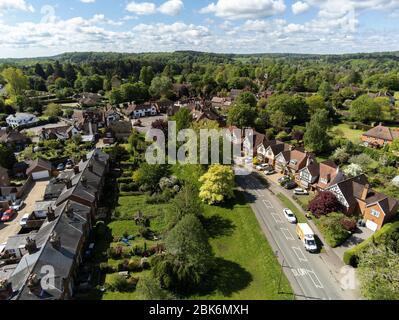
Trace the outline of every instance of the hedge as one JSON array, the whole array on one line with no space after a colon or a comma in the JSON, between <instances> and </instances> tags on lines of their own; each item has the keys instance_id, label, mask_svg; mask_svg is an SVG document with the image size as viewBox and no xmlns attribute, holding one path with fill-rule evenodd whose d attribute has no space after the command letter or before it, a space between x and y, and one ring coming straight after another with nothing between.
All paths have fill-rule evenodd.
<instances>
[{"instance_id":1,"label":"hedge","mask_svg":"<svg viewBox=\"0 0 399 320\"><path fill-rule=\"evenodd\" d=\"M399 230L399 221L389 223L383 226L381 229L374 233L374 235L362 242L358 245L348 250L344 253L343 260L345 264L354 266L355 267L357 266L359 255L362 251L368 247L370 243L375 242L373 243L378 243L381 238L386 235Z\"/></svg>"}]
</instances>

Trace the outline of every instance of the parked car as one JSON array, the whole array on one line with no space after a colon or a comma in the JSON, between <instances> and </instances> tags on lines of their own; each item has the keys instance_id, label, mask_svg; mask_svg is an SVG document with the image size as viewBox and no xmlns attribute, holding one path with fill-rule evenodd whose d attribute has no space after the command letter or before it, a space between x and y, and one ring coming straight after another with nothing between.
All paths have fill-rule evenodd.
<instances>
[{"instance_id":1,"label":"parked car","mask_svg":"<svg viewBox=\"0 0 399 320\"><path fill-rule=\"evenodd\" d=\"M25 214L21 219L20 221L20 225L23 229L24 228L27 226L27 221L29 220L30 214L29 213Z\"/></svg>"},{"instance_id":2,"label":"parked car","mask_svg":"<svg viewBox=\"0 0 399 320\"><path fill-rule=\"evenodd\" d=\"M283 210L284 215L289 222L294 224L297 223L297 219L293 212L290 209L286 208L284 209Z\"/></svg>"},{"instance_id":3,"label":"parked car","mask_svg":"<svg viewBox=\"0 0 399 320\"><path fill-rule=\"evenodd\" d=\"M256 169L260 171L266 170L271 166L268 164L259 164L261 165L257 165L256 168Z\"/></svg>"},{"instance_id":4,"label":"parked car","mask_svg":"<svg viewBox=\"0 0 399 320\"><path fill-rule=\"evenodd\" d=\"M56 171L57 169L57 171L61 171L65 170L65 166L64 163L59 163L61 164L58 164Z\"/></svg>"},{"instance_id":5,"label":"parked car","mask_svg":"<svg viewBox=\"0 0 399 320\"><path fill-rule=\"evenodd\" d=\"M25 204L23 200L19 199L15 200L17 201L14 201L10 207L12 209L16 211L20 211L24 206Z\"/></svg>"},{"instance_id":6,"label":"parked car","mask_svg":"<svg viewBox=\"0 0 399 320\"><path fill-rule=\"evenodd\" d=\"M66 163L65 169L73 169L73 164L72 160L68 160Z\"/></svg>"},{"instance_id":7,"label":"parked car","mask_svg":"<svg viewBox=\"0 0 399 320\"><path fill-rule=\"evenodd\" d=\"M297 184L293 181L289 181L283 185L284 188L288 190L291 190L297 187Z\"/></svg>"},{"instance_id":8,"label":"parked car","mask_svg":"<svg viewBox=\"0 0 399 320\"><path fill-rule=\"evenodd\" d=\"M5 211L2 216L1 219L2 222L7 222L9 221L15 216L16 212L16 211L12 209L9 209Z\"/></svg>"},{"instance_id":9,"label":"parked car","mask_svg":"<svg viewBox=\"0 0 399 320\"><path fill-rule=\"evenodd\" d=\"M269 168L265 170L264 173L266 175L272 175L276 173L276 172L273 168Z\"/></svg>"},{"instance_id":10,"label":"parked car","mask_svg":"<svg viewBox=\"0 0 399 320\"><path fill-rule=\"evenodd\" d=\"M280 177L278 180L278 182L279 182L281 186L283 186L288 182L290 181L290 177L288 176L282 176L284 177Z\"/></svg>"},{"instance_id":11,"label":"parked car","mask_svg":"<svg viewBox=\"0 0 399 320\"><path fill-rule=\"evenodd\" d=\"M298 188L294 189L294 194L297 195L309 195L309 192L306 190L301 188Z\"/></svg>"}]
</instances>

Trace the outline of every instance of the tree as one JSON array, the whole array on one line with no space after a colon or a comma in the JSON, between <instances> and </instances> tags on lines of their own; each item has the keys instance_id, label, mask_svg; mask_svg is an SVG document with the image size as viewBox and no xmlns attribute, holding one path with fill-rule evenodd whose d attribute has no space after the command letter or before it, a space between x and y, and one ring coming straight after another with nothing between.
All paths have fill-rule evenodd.
<instances>
[{"instance_id":1,"label":"tree","mask_svg":"<svg viewBox=\"0 0 399 320\"><path fill-rule=\"evenodd\" d=\"M304 142L305 146L309 151L318 153L322 153L328 148L330 139L327 133L329 126L328 110L321 110L313 115L309 123L306 124L306 130L304 136Z\"/></svg>"},{"instance_id":2,"label":"tree","mask_svg":"<svg viewBox=\"0 0 399 320\"><path fill-rule=\"evenodd\" d=\"M328 100L332 92L332 89L330 83L326 82L328 81L323 81L320 85L318 91L318 93L325 99L323 100Z\"/></svg>"},{"instance_id":3,"label":"tree","mask_svg":"<svg viewBox=\"0 0 399 320\"><path fill-rule=\"evenodd\" d=\"M192 186L186 183L180 191L172 201L172 209L175 214L177 220L181 220L184 216L188 215L201 216L203 211L202 205L199 199L198 191Z\"/></svg>"},{"instance_id":4,"label":"tree","mask_svg":"<svg viewBox=\"0 0 399 320\"><path fill-rule=\"evenodd\" d=\"M166 255L158 256L153 259L153 274L160 282L162 287L180 292L186 293L198 287L213 264L214 260L211 247L209 244L206 232L198 218L192 215L185 215L169 233L165 239Z\"/></svg>"},{"instance_id":5,"label":"tree","mask_svg":"<svg viewBox=\"0 0 399 320\"><path fill-rule=\"evenodd\" d=\"M202 201L210 205L223 202L224 200L232 198L234 195L234 173L232 169L228 166L224 166L219 164L211 165L209 169L199 180L202 184L200 188L200 192L199 196Z\"/></svg>"},{"instance_id":6,"label":"tree","mask_svg":"<svg viewBox=\"0 0 399 320\"><path fill-rule=\"evenodd\" d=\"M122 99L124 101L129 101L142 102L148 100L149 97L148 92L148 88L144 83L140 82L136 83L128 83L121 85L119 89L121 93Z\"/></svg>"},{"instance_id":7,"label":"tree","mask_svg":"<svg viewBox=\"0 0 399 320\"><path fill-rule=\"evenodd\" d=\"M36 62L35 69L35 74L40 77L44 80L48 79L47 78L46 74L43 69L41 64L37 63Z\"/></svg>"},{"instance_id":8,"label":"tree","mask_svg":"<svg viewBox=\"0 0 399 320\"><path fill-rule=\"evenodd\" d=\"M13 100L18 96L24 95L24 91L28 89L28 81L27 77L23 74L22 70L10 67L2 71L1 75L5 80L7 83L6 88L7 92L12 100Z\"/></svg>"},{"instance_id":9,"label":"tree","mask_svg":"<svg viewBox=\"0 0 399 320\"><path fill-rule=\"evenodd\" d=\"M238 127L241 128L249 127L253 127L255 118L256 118L256 109L247 104L235 104L229 109L228 114L227 121L229 125L233 125Z\"/></svg>"},{"instance_id":10,"label":"tree","mask_svg":"<svg viewBox=\"0 0 399 320\"><path fill-rule=\"evenodd\" d=\"M306 97L306 102L308 106L309 110L308 111L310 116L314 115L316 113L321 110L326 110L327 108L327 106L324 99L321 95L314 95L307 98Z\"/></svg>"},{"instance_id":11,"label":"tree","mask_svg":"<svg viewBox=\"0 0 399 320\"><path fill-rule=\"evenodd\" d=\"M176 121L176 127L178 133L181 130L189 128L191 124L192 120L192 116L190 110L186 108L180 108L178 112L175 115L173 119Z\"/></svg>"},{"instance_id":12,"label":"tree","mask_svg":"<svg viewBox=\"0 0 399 320\"><path fill-rule=\"evenodd\" d=\"M73 85L77 78L77 75L75 70L73 66L69 63L68 63L64 65L64 72L65 78L67 81L70 87L73 87Z\"/></svg>"},{"instance_id":13,"label":"tree","mask_svg":"<svg viewBox=\"0 0 399 320\"><path fill-rule=\"evenodd\" d=\"M381 105L376 102L370 97L367 95L362 95L352 102L350 108L350 112L351 118L357 121L363 122L372 121L378 120L381 116Z\"/></svg>"},{"instance_id":14,"label":"tree","mask_svg":"<svg viewBox=\"0 0 399 320\"><path fill-rule=\"evenodd\" d=\"M167 291L162 288L160 283L158 280L148 276L144 277L141 277L137 285L136 292L140 300L171 300L175 299L173 295Z\"/></svg>"},{"instance_id":15,"label":"tree","mask_svg":"<svg viewBox=\"0 0 399 320\"><path fill-rule=\"evenodd\" d=\"M152 128L155 129L161 130L165 136L166 140L168 136L168 122L162 119L157 119L159 120L155 120L151 125Z\"/></svg>"},{"instance_id":16,"label":"tree","mask_svg":"<svg viewBox=\"0 0 399 320\"><path fill-rule=\"evenodd\" d=\"M117 88L113 88L108 94L108 98L110 103L113 105L119 104L125 101L124 100L121 90Z\"/></svg>"},{"instance_id":17,"label":"tree","mask_svg":"<svg viewBox=\"0 0 399 320\"><path fill-rule=\"evenodd\" d=\"M359 175L363 173L363 170L361 166L357 164L353 163L348 166L348 167L343 170L345 174L351 177L354 177Z\"/></svg>"},{"instance_id":18,"label":"tree","mask_svg":"<svg viewBox=\"0 0 399 320\"><path fill-rule=\"evenodd\" d=\"M289 121L289 119L282 111L278 110L270 114L269 119L270 124L275 128L278 130L280 130L284 129L287 125Z\"/></svg>"},{"instance_id":19,"label":"tree","mask_svg":"<svg viewBox=\"0 0 399 320\"><path fill-rule=\"evenodd\" d=\"M240 104L246 104L254 108L257 106L257 100L255 96L250 92L244 92L240 94L239 94L235 101L235 103Z\"/></svg>"},{"instance_id":20,"label":"tree","mask_svg":"<svg viewBox=\"0 0 399 320\"><path fill-rule=\"evenodd\" d=\"M145 83L147 85L151 85L151 82L154 77L154 73L151 66L143 66L141 69L139 78L141 82Z\"/></svg>"},{"instance_id":21,"label":"tree","mask_svg":"<svg viewBox=\"0 0 399 320\"><path fill-rule=\"evenodd\" d=\"M399 300L399 254L392 249L383 245L375 245L373 244L359 255L358 271L359 279L361 283L361 293L366 299L375 300Z\"/></svg>"},{"instance_id":22,"label":"tree","mask_svg":"<svg viewBox=\"0 0 399 320\"><path fill-rule=\"evenodd\" d=\"M14 154L13 149L10 148L3 144L0 144L0 166L1 166L7 169L12 169L13 166L17 161Z\"/></svg>"},{"instance_id":23,"label":"tree","mask_svg":"<svg viewBox=\"0 0 399 320\"><path fill-rule=\"evenodd\" d=\"M156 77L152 79L151 84L149 91L152 97L159 97L157 98L164 96L168 97L172 91L173 90L173 86L171 81L168 77L162 76L158 77Z\"/></svg>"},{"instance_id":24,"label":"tree","mask_svg":"<svg viewBox=\"0 0 399 320\"><path fill-rule=\"evenodd\" d=\"M308 209L310 211L317 217L319 217L323 215L327 215L328 213L335 212L339 211L341 209L341 205L336 197L333 193L328 191L324 191L316 195L314 199L309 202Z\"/></svg>"},{"instance_id":25,"label":"tree","mask_svg":"<svg viewBox=\"0 0 399 320\"><path fill-rule=\"evenodd\" d=\"M54 103L50 103L46 108L45 112L44 110L44 115L48 117L57 117L62 115L63 113L60 105Z\"/></svg>"},{"instance_id":26,"label":"tree","mask_svg":"<svg viewBox=\"0 0 399 320\"><path fill-rule=\"evenodd\" d=\"M168 174L168 169L167 165L151 164L146 163L148 162L143 162L138 169L134 172L133 177L134 181L146 189L155 190L158 186L160 179Z\"/></svg>"},{"instance_id":27,"label":"tree","mask_svg":"<svg viewBox=\"0 0 399 320\"><path fill-rule=\"evenodd\" d=\"M281 112L292 121L296 120L296 121L301 123L307 120L308 118L307 110L307 106L305 101L303 97L299 95L280 94L271 96L268 100L268 105L267 109L271 115L279 111Z\"/></svg>"},{"instance_id":28,"label":"tree","mask_svg":"<svg viewBox=\"0 0 399 320\"><path fill-rule=\"evenodd\" d=\"M335 150L331 158L332 158L332 160L340 164L344 164L349 160L350 156L346 148L340 147Z\"/></svg>"}]
</instances>

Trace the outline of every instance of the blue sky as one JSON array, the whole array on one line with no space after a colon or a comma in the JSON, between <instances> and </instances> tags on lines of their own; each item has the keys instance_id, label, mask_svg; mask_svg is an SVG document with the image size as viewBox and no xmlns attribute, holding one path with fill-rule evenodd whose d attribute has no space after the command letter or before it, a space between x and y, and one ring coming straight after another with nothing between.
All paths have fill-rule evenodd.
<instances>
[{"instance_id":1,"label":"blue sky","mask_svg":"<svg viewBox=\"0 0 399 320\"><path fill-rule=\"evenodd\" d=\"M287 52L301 53L339 53L399 50L398 42L399 34L399 0L393 0L199 0L195 1L183 0L67 0L0 0L0 57L21 57L46 56L69 51L109 51L134 52L189 50L230 53Z\"/></svg>"}]
</instances>

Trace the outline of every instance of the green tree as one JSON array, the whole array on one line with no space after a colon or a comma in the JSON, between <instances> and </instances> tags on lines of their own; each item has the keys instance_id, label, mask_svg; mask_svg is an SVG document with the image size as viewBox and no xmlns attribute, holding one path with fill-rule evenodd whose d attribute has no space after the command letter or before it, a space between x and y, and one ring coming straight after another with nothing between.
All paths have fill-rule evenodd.
<instances>
[{"instance_id":1,"label":"green tree","mask_svg":"<svg viewBox=\"0 0 399 320\"><path fill-rule=\"evenodd\" d=\"M257 114L256 109L247 104L235 104L229 109L228 114L227 121L229 125L233 125L238 127L241 128L249 127L253 127L255 118Z\"/></svg>"},{"instance_id":2,"label":"green tree","mask_svg":"<svg viewBox=\"0 0 399 320\"><path fill-rule=\"evenodd\" d=\"M255 96L250 92L244 92L240 94L239 94L235 101L235 103L240 104L246 104L254 108L257 106L257 100Z\"/></svg>"},{"instance_id":3,"label":"green tree","mask_svg":"<svg viewBox=\"0 0 399 320\"><path fill-rule=\"evenodd\" d=\"M57 117L62 115L63 113L60 105L54 103L50 103L46 108L44 112L44 115L48 117Z\"/></svg>"},{"instance_id":4,"label":"green tree","mask_svg":"<svg viewBox=\"0 0 399 320\"><path fill-rule=\"evenodd\" d=\"M202 205L199 199L198 191L192 185L186 184L171 202L173 211L177 220L177 221L181 220L183 216L190 215L201 216L203 211Z\"/></svg>"},{"instance_id":5,"label":"green tree","mask_svg":"<svg viewBox=\"0 0 399 320\"><path fill-rule=\"evenodd\" d=\"M159 76L161 77L156 77L152 79L151 84L149 91L152 97L160 97L164 96L168 97L172 91L173 89L173 85L171 81L168 77L164 76Z\"/></svg>"},{"instance_id":6,"label":"green tree","mask_svg":"<svg viewBox=\"0 0 399 320\"><path fill-rule=\"evenodd\" d=\"M137 285L136 292L140 300L172 300L176 298L170 293L162 288L160 283L158 280L148 276L144 277L141 277Z\"/></svg>"},{"instance_id":7,"label":"green tree","mask_svg":"<svg viewBox=\"0 0 399 320\"><path fill-rule=\"evenodd\" d=\"M309 115L311 116L320 110L326 110L327 108L327 106L325 102L323 97L320 95L313 95L305 99L309 109Z\"/></svg>"},{"instance_id":8,"label":"green tree","mask_svg":"<svg viewBox=\"0 0 399 320\"><path fill-rule=\"evenodd\" d=\"M141 82L142 82L149 86L150 84L151 86L151 82L154 77L154 73L152 67L150 66L143 66L141 69L139 78Z\"/></svg>"},{"instance_id":9,"label":"green tree","mask_svg":"<svg viewBox=\"0 0 399 320\"><path fill-rule=\"evenodd\" d=\"M186 108L180 108L178 112L175 115L173 119L176 121L176 127L178 133L181 130L186 129L190 127L192 122L192 116L190 110Z\"/></svg>"},{"instance_id":10,"label":"green tree","mask_svg":"<svg viewBox=\"0 0 399 320\"><path fill-rule=\"evenodd\" d=\"M9 93L10 98L14 100L18 96L23 95L26 89L27 91L28 87L28 81L27 77L23 74L22 70L10 67L2 71L1 75L5 80L7 83L6 88L8 95Z\"/></svg>"},{"instance_id":11,"label":"green tree","mask_svg":"<svg viewBox=\"0 0 399 320\"><path fill-rule=\"evenodd\" d=\"M304 98L298 95L281 94L279 95L274 95L269 98L268 102L268 106L267 110L272 114L279 111L283 113L286 117L290 118L290 122L295 120L302 123L308 119L307 110L307 106Z\"/></svg>"},{"instance_id":12,"label":"green tree","mask_svg":"<svg viewBox=\"0 0 399 320\"><path fill-rule=\"evenodd\" d=\"M124 99L121 90L117 88L113 88L109 93L108 96L109 102L113 105L118 104L124 102Z\"/></svg>"},{"instance_id":13,"label":"green tree","mask_svg":"<svg viewBox=\"0 0 399 320\"><path fill-rule=\"evenodd\" d=\"M47 79L46 74L43 69L42 65L38 63L36 63L35 68L35 74L45 80Z\"/></svg>"},{"instance_id":14,"label":"green tree","mask_svg":"<svg viewBox=\"0 0 399 320\"><path fill-rule=\"evenodd\" d=\"M306 124L306 130L304 136L304 142L306 149L312 152L320 153L324 152L328 148L330 139L327 133L330 123L328 116L328 110L321 110L312 116L310 122Z\"/></svg>"},{"instance_id":15,"label":"green tree","mask_svg":"<svg viewBox=\"0 0 399 320\"><path fill-rule=\"evenodd\" d=\"M15 157L14 153L12 149L3 144L0 144L0 166L1 166L7 169L12 169L13 166L17 161Z\"/></svg>"},{"instance_id":16,"label":"green tree","mask_svg":"<svg viewBox=\"0 0 399 320\"><path fill-rule=\"evenodd\" d=\"M352 102L350 109L351 118L357 121L363 122L372 121L378 120L381 116L381 105L379 104L373 99L367 95L362 95Z\"/></svg>"},{"instance_id":17,"label":"green tree","mask_svg":"<svg viewBox=\"0 0 399 320\"><path fill-rule=\"evenodd\" d=\"M199 196L202 201L210 205L220 203L228 199L234 197L234 188L235 184L234 179L234 173L232 169L228 166L224 166L219 164L215 164L210 166L208 170L199 180L202 184L200 188Z\"/></svg>"},{"instance_id":18,"label":"green tree","mask_svg":"<svg viewBox=\"0 0 399 320\"><path fill-rule=\"evenodd\" d=\"M159 182L161 178L167 176L169 171L167 165L149 164L146 161L140 164L138 169L134 172L133 177L134 181L145 189L149 189L153 190L157 189Z\"/></svg>"}]
</instances>

